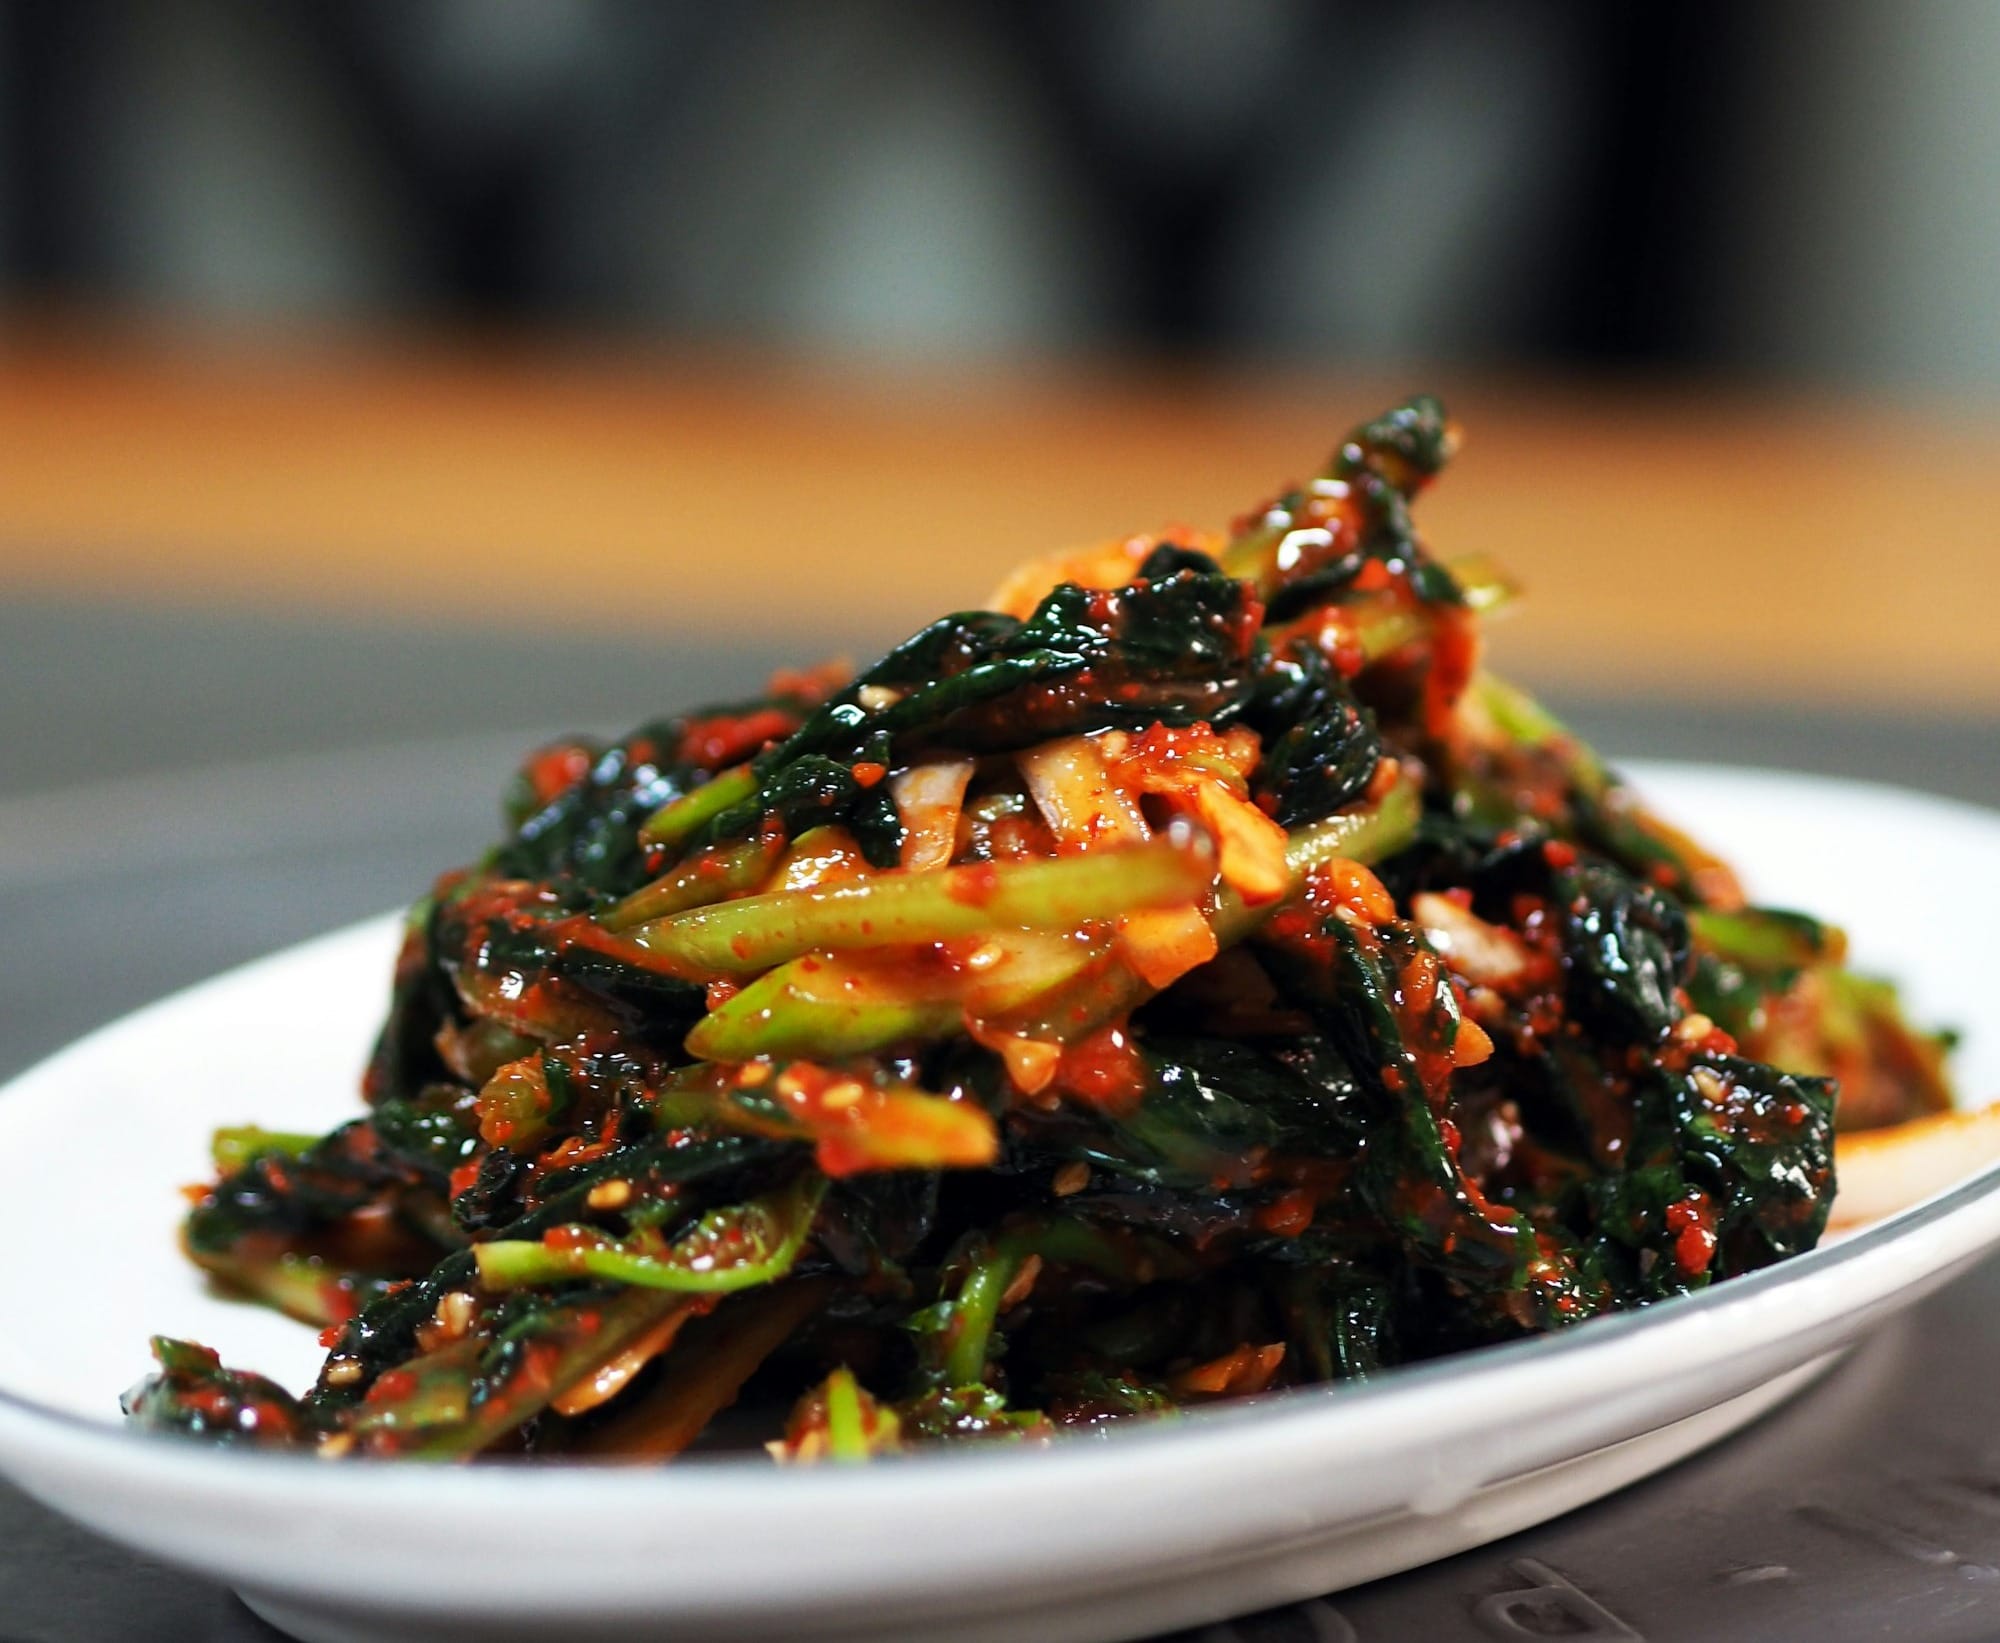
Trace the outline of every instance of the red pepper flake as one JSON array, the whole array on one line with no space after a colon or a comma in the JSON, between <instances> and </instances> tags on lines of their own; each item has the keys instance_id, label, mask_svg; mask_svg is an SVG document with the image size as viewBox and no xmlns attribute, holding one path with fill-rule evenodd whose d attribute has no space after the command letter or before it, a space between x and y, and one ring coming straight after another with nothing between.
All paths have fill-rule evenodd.
<instances>
[{"instance_id":1,"label":"red pepper flake","mask_svg":"<svg viewBox=\"0 0 2000 1643\"><path fill-rule=\"evenodd\" d=\"M366 1395L366 1401L372 1403L393 1402L403 1400L418 1391L419 1383L415 1374L403 1369L391 1369L380 1376Z\"/></svg>"},{"instance_id":2,"label":"red pepper flake","mask_svg":"<svg viewBox=\"0 0 2000 1643\"><path fill-rule=\"evenodd\" d=\"M341 1325L358 1314L361 1309L353 1284L336 1277L328 1277L319 1285L320 1297L329 1317L335 1320L332 1331L337 1335Z\"/></svg>"},{"instance_id":3,"label":"red pepper flake","mask_svg":"<svg viewBox=\"0 0 2000 1643\"><path fill-rule=\"evenodd\" d=\"M1241 608L1233 622L1221 625L1221 629L1239 656L1247 656L1265 622L1266 610L1264 602L1256 596L1249 583L1244 582L1245 594Z\"/></svg>"},{"instance_id":4,"label":"red pepper flake","mask_svg":"<svg viewBox=\"0 0 2000 1643\"><path fill-rule=\"evenodd\" d=\"M1577 860L1577 853L1573 846L1564 841L1551 839L1544 842L1542 852L1546 865L1558 870L1564 870L1574 866Z\"/></svg>"},{"instance_id":5,"label":"red pepper flake","mask_svg":"<svg viewBox=\"0 0 2000 1643\"><path fill-rule=\"evenodd\" d=\"M1309 1228L1313 1220L1316 1206L1312 1194L1304 1189L1294 1189L1281 1195L1256 1213L1256 1221L1262 1229L1276 1236L1287 1238L1297 1237Z\"/></svg>"},{"instance_id":6,"label":"red pepper flake","mask_svg":"<svg viewBox=\"0 0 2000 1643\"><path fill-rule=\"evenodd\" d=\"M531 757L522 772L538 806L545 806L562 793L580 783L588 773L594 761L591 750L578 744L561 744L541 750Z\"/></svg>"},{"instance_id":7,"label":"red pepper flake","mask_svg":"<svg viewBox=\"0 0 2000 1643\"><path fill-rule=\"evenodd\" d=\"M871 789L880 783L888 774L887 767L879 762L871 761L857 761L850 768L855 780L865 789Z\"/></svg>"},{"instance_id":8,"label":"red pepper flake","mask_svg":"<svg viewBox=\"0 0 2000 1643\"><path fill-rule=\"evenodd\" d=\"M480 1173L480 1165L476 1160L459 1166L452 1171L449 1178L448 1187L449 1196L454 1199L461 1195L475 1183Z\"/></svg>"},{"instance_id":9,"label":"red pepper flake","mask_svg":"<svg viewBox=\"0 0 2000 1643\"><path fill-rule=\"evenodd\" d=\"M1704 1194L1698 1194L1667 1206L1665 1213L1666 1226L1673 1237L1674 1260L1684 1273L1692 1277L1706 1271L1716 1252L1718 1240L1713 1223L1713 1213Z\"/></svg>"},{"instance_id":10,"label":"red pepper flake","mask_svg":"<svg viewBox=\"0 0 2000 1643\"><path fill-rule=\"evenodd\" d=\"M1448 607L1433 611L1433 633L1430 664L1425 677L1423 703L1426 727L1432 736L1442 739L1450 735L1455 707L1469 684L1478 659L1478 643L1475 622L1469 610Z\"/></svg>"},{"instance_id":11,"label":"red pepper flake","mask_svg":"<svg viewBox=\"0 0 2000 1643\"><path fill-rule=\"evenodd\" d=\"M741 990L741 983L729 980L717 980L708 984L706 990L706 1008L711 1011L718 1010Z\"/></svg>"},{"instance_id":12,"label":"red pepper flake","mask_svg":"<svg viewBox=\"0 0 2000 1643\"><path fill-rule=\"evenodd\" d=\"M552 1342L532 1341L524 1349L515 1380L507 1395L507 1401L518 1405L536 1399L549 1390L558 1353Z\"/></svg>"},{"instance_id":13,"label":"red pepper flake","mask_svg":"<svg viewBox=\"0 0 2000 1643\"><path fill-rule=\"evenodd\" d=\"M767 690L770 695L778 697L794 697L812 705L823 701L844 684L852 670L851 663L844 659L835 659L806 668L781 667L769 675Z\"/></svg>"},{"instance_id":14,"label":"red pepper flake","mask_svg":"<svg viewBox=\"0 0 2000 1643\"><path fill-rule=\"evenodd\" d=\"M789 735L800 724L799 715L774 708L765 708L742 715L726 715L692 721L683 733L678 752L682 761L714 770L737 764L759 752L766 744Z\"/></svg>"},{"instance_id":15,"label":"red pepper flake","mask_svg":"<svg viewBox=\"0 0 2000 1643\"><path fill-rule=\"evenodd\" d=\"M1053 1081L1058 1089L1105 1111L1120 1112L1132 1110L1144 1099L1145 1069L1124 1022L1114 1022L1088 1035L1062 1050Z\"/></svg>"}]
</instances>

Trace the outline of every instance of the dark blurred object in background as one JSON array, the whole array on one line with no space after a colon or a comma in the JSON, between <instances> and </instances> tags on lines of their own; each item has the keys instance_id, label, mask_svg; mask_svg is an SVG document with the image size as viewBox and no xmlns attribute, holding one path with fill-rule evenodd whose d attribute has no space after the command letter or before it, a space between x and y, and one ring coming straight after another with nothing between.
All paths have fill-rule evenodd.
<instances>
[{"instance_id":1,"label":"dark blurred object in background","mask_svg":"<svg viewBox=\"0 0 2000 1643\"><path fill-rule=\"evenodd\" d=\"M1082 347L1304 357L1669 366L1957 388L2000 384L2000 318L1988 290L1999 261L2000 6L1887 0L1773 0L1612 7L1597 0L1409 0L1393 7L1286 0L1147 0L714 4L704 0L0 0L0 304L123 304L170 315L349 323L478 317L812 348L1050 354Z\"/></svg>"}]
</instances>

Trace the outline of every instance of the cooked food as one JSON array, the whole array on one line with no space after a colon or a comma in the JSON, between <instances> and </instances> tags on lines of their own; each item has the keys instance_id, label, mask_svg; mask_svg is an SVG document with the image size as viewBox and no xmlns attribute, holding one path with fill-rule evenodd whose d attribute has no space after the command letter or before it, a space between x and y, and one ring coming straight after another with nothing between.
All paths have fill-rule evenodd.
<instances>
[{"instance_id":1,"label":"cooked food","mask_svg":"<svg viewBox=\"0 0 2000 1643\"><path fill-rule=\"evenodd\" d=\"M1355 431L1321 475L1212 537L1173 531L1018 572L987 609L940 618L855 675L787 674L762 697L536 752L510 795L506 836L480 864L446 874L411 915L360 1116L324 1137L231 1129L185 1224L187 1253L218 1280L324 1330L325 1366L303 1397L170 1340L125 1407L139 1424L335 1455L665 1457L695 1446L765 1444L782 1459L856 1459L929 1441L1029 1437L1385 1369L1670 1298L1811 1249L1829 1217L1834 1122L1878 1126L1947 1107L1941 1043L1907 1026L1888 987L1849 974L1837 933L1805 916L1749 906L1728 867L1666 823L1528 695L1480 665L1480 620L1509 590L1484 562L1433 558L1410 513L1457 437L1435 401L1420 398Z\"/></svg>"}]
</instances>

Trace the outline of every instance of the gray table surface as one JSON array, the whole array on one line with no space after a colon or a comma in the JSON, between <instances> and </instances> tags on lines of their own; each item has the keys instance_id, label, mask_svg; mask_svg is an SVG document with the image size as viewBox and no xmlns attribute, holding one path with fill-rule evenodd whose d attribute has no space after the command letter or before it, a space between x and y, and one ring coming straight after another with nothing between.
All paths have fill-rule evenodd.
<instances>
[{"instance_id":1,"label":"gray table surface","mask_svg":"<svg viewBox=\"0 0 2000 1643\"><path fill-rule=\"evenodd\" d=\"M737 647L603 643L579 635L499 634L44 601L0 608L0 1075L11 1073L79 1033L191 980L410 897L446 862L471 856L490 833L497 787L518 751L546 730L618 727L666 707L751 689L776 658ZM1483 1549L1313 1605L1202 1633L1257 1641L1582 1636L1621 1638L2000 1638L2000 1265L1986 1265L1869 1342L1815 1389L1728 1444L1595 1506ZM1603 746L1628 756L1691 757L1865 776L2000 806L2000 722L1938 710L1915 719L1714 699L1675 703L1556 699ZM0 1484L0 1643L229 1643L277 1636L221 1589L108 1546Z\"/></svg>"}]
</instances>

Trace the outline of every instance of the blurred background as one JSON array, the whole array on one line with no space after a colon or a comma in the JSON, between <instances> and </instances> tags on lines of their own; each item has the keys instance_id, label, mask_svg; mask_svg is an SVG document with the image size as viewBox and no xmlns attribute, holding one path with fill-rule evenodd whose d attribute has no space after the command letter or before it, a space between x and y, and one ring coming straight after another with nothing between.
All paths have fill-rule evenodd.
<instances>
[{"instance_id":1,"label":"blurred background","mask_svg":"<svg viewBox=\"0 0 2000 1643\"><path fill-rule=\"evenodd\" d=\"M1985 618L2000 516L2000 5L1984 0L1735 0L1731 3L1229 0L711 2L669 0L0 0L0 635L7 787L415 737L637 719L682 692L743 689L775 658L876 647L939 609L973 602L1018 557L1179 520L1217 525L1313 467L1343 427L1417 387L1445 392L1470 439L1424 516L1442 550L1487 549L1517 567L1531 595L1497 640L1507 661L1625 749L1826 763L1983 793L2000 713L2000 655Z\"/></svg>"},{"instance_id":2,"label":"blurred background","mask_svg":"<svg viewBox=\"0 0 2000 1643\"><path fill-rule=\"evenodd\" d=\"M873 355L1048 356L1083 348L1245 358L1717 369L1875 387L1993 389L2000 381L2000 196L1999 9L1980 0L1796 0L1609 7L1590 0L1419 0L1391 7L1308 0L980 0L948 8L895 0L718 5L698 0L61 0L0 8L0 290L11 304L117 302L184 319L377 327L486 321Z\"/></svg>"}]
</instances>

